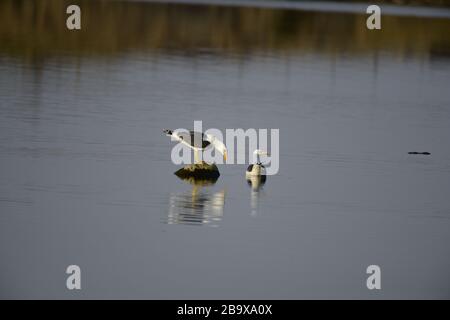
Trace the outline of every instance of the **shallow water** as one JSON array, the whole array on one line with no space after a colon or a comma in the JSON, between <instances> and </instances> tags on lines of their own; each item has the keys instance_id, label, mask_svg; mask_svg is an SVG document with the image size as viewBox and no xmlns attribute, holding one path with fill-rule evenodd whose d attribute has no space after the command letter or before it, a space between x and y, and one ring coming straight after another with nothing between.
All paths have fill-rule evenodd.
<instances>
[{"instance_id":1,"label":"shallow water","mask_svg":"<svg viewBox=\"0 0 450 320\"><path fill-rule=\"evenodd\" d=\"M17 12L16 20L0 19L0 40L7 44L0 48L0 298L257 298L450 298L450 148L450 63L449 20L399 17L386 18L381 34L374 35L359 27L366 16L247 8L221 8L200 6L122 3L109 6L91 4L86 14L87 31L68 35L37 18L33 23L25 19L30 5L20 1L17 9L7 0L1 9ZM212 184L182 181L173 174L179 167L169 161L173 143L161 131L167 128L192 128L194 120L202 120L204 128L280 128L280 172L261 185L245 181L245 165L219 165L221 176ZM72 263L82 267L82 291L67 291L65 268ZM382 267L382 290L369 291L366 286L366 267L374 263ZM106 37L92 37L93 30L119 30L115 22L126 17L131 24ZM43 17L54 15L50 8L60 5L50 0ZM428 156L407 154L412 151L432 153ZM142 25L142 32L136 35L135 26ZM33 30L48 31L33 35Z\"/></svg>"}]
</instances>

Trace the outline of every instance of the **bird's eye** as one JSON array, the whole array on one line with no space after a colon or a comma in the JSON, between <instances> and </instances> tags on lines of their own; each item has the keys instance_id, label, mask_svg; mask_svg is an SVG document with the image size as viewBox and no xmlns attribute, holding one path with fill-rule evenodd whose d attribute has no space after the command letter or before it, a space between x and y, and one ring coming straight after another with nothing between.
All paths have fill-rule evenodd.
<instances>
[{"instance_id":1,"label":"bird's eye","mask_svg":"<svg viewBox=\"0 0 450 320\"><path fill-rule=\"evenodd\" d=\"M184 137L180 136L180 139L183 140L183 138Z\"/></svg>"}]
</instances>

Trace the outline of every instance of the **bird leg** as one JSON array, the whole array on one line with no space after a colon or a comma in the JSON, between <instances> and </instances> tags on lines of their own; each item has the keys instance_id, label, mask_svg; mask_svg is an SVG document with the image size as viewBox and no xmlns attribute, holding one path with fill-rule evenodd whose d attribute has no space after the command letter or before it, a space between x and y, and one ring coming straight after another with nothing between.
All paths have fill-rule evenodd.
<instances>
[{"instance_id":1,"label":"bird leg","mask_svg":"<svg viewBox=\"0 0 450 320\"><path fill-rule=\"evenodd\" d=\"M198 150L194 150L194 162L195 164L199 164L203 161L201 161L201 156L200 158L199 152Z\"/></svg>"}]
</instances>

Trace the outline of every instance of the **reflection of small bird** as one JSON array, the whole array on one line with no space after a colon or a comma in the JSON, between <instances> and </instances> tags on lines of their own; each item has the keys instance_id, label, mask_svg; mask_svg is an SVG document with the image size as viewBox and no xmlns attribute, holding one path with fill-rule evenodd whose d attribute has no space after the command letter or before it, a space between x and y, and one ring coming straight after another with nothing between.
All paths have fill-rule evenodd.
<instances>
[{"instance_id":1,"label":"reflection of small bird","mask_svg":"<svg viewBox=\"0 0 450 320\"><path fill-rule=\"evenodd\" d=\"M265 168L262 164L259 157L261 155L267 156L268 154L267 152L259 149L256 149L253 153L254 160L254 164L249 165L246 172L246 177L253 176L265 176Z\"/></svg>"},{"instance_id":2,"label":"reflection of small bird","mask_svg":"<svg viewBox=\"0 0 450 320\"><path fill-rule=\"evenodd\" d=\"M251 199L251 214L252 216L256 216L258 211L258 204L259 200L260 192L266 181L266 176L264 175L260 176L254 175L247 175L246 178L248 184L251 188L251 196L250 201Z\"/></svg>"},{"instance_id":3,"label":"reflection of small bird","mask_svg":"<svg viewBox=\"0 0 450 320\"><path fill-rule=\"evenodd\" d=\"M223 142L218 139L214 136L210 134L200 132L190 131L182 131L164 130L163 132L167 135L180 142L184 144L190 148L194 150L194 155L196 164L201 162L198 152L202 152L206 149L212 146L223 155L224 161L226 161L227 157L227 149Z\"/></svg>"},{"instance_id":4,"label":"reflection of small bird","mask_svg":"<svg viewBox=\"0 0 450 320\"><path fill-rule=\"evenodd\" d=\"M254 176L250 175L246 177L246 178L248 185L251 187L252 191L258 192L264 185L266 181L266 177L265 175L259 176Z\"/></svg>"}]
</instances>

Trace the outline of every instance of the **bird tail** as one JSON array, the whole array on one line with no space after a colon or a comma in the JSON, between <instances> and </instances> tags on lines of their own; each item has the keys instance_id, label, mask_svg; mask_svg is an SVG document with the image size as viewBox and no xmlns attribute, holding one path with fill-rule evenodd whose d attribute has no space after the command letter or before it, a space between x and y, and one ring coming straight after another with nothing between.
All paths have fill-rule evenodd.
<instances>
[{"instance_id":1,"label":"bird tail","mask_svg":"<svg viewBox=\"0 0 450 320\"><path fill-rule=\"evenodd\" d=\"M173 132L174 131L166 129L162 131L168 136L171 136Z\"/></svg>"}]
</instances>

